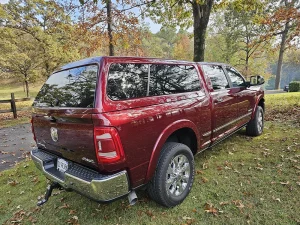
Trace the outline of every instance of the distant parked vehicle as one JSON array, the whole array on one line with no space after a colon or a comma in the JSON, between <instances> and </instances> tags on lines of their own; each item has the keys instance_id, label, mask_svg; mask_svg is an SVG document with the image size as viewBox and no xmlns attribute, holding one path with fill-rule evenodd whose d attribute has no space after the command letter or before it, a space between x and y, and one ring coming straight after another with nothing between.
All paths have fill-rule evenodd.
<instances>
[{"instance_id":1,"label":"distant parked vehicle","mask_svg":"<svg viewBox=\"0 0 300 225\"><path fill-rule=\"evenodd\" d=\"M289 85L285 85L283 90L287 92L289 91Z\"/></svg>"}]
</instances>

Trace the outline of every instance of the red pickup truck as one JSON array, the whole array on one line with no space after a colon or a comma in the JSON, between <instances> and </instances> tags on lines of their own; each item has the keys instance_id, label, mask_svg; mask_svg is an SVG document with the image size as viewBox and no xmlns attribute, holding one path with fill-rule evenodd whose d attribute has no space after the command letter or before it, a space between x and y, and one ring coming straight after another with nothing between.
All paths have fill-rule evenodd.
<instances>
[{"instance_id":1,"label":"red pickup truck","mask_svg":"<svg viewBox=\"0 0 300 225\"><path fill-rule=\"evenodd\" d=\"M38 206L45 203L51 195L53 188L61 188L74 191L100 202L108 202L128 195L131 205L137 201L135 190L145 187L151 198L166 207L172 207L181 203L189 193L194 180L194 155L211 147L240 129L246 126L246 134L253 136L259 135L263 132L264 92L261 86L265 81L259 76L251 76L251 82L247 82L239 72L229 65L217 63L202 63L135 57L94 57L65 65L51 75L39 92L33 104L32 130L38 147L31 152L32 158L37 167L52 181L48 188L44 199L38 202Z\"/></svg>"}]
</instances>

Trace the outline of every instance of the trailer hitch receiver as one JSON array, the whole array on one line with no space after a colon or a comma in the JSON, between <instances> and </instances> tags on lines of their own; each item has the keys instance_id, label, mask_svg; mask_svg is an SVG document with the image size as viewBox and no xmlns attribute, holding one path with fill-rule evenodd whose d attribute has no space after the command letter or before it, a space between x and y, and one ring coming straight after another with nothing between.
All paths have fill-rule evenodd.
<instances>
[{"instance_id":1,"label":"trailer hitch receiver","mask_svg":"<svg viewBox=\"0 0 300 225\"><path fill-rule=\"evenodd\" d=\"M62 187L58 184L59 183L53 182L47 186L47 188L44 198L39 201L38 200L37 206L40 206L47 202L52 193L53 189L57 189Z\"/></svg>"}]
</instances>

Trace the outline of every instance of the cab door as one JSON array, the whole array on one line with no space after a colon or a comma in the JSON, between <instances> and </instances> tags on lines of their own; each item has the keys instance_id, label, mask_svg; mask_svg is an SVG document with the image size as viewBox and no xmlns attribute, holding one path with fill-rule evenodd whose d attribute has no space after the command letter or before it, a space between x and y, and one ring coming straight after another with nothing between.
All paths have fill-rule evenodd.
<instances>
[{"instance_id":1,"label":"cab door","mask_svg":"<svg viewBox=\"0 0 300 225\"><path fill-rule=\"evenodd\" d=\"M228 133L234 128L234 122L237 117L237 110L238 110L235 97L230 87L230 84L226 75L222 67L223 66L212 64L202 64L202 68L206 76L210 79L211 83L211 87L209 89L212 100L212 112L213 116L212 125L213 128L212 133L212 140L213 142L223 137Z\"/></svg>"},{"instance_id":2,"label":"cab door","mask_svg":"<svg viewBox=\"0 0 300 225\"><path fill-rule=\"evenodd\" d=\"M252 110L255 103L254 101L255 97L255 91L247 87L246 84L244 77L236 70L232 67L228 66L225 66L224 69L228 76L230 82L232 93L235 99L235 103L237 106L237 114L236 125L237 127L241 126L246 123L251 119Z\"/></svg>"}]
</instances>

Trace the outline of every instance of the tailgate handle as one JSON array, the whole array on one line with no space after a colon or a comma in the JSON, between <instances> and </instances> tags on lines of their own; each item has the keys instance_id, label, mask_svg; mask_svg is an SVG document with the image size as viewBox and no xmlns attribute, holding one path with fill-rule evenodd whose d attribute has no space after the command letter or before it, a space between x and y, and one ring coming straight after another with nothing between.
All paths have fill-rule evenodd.
<instances>
[{"instance_id":1,"label":"tailgate handle","mask_svg":"<svg viewBox=\"0 0 300 225\"><path fill-rule=\"evenodd\" d=\"M56 122L56 118L52 116L44 116L45 118L51 122Z\"/></svg>"}]
</instances>

